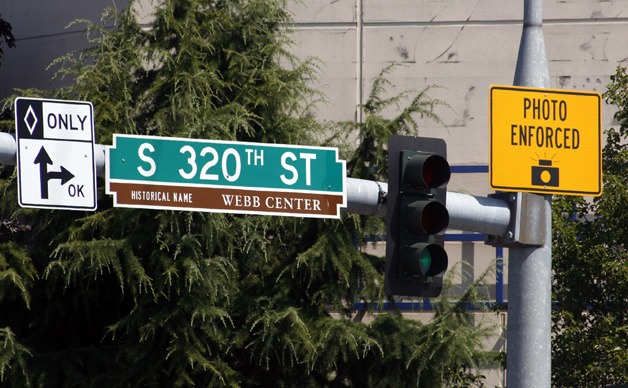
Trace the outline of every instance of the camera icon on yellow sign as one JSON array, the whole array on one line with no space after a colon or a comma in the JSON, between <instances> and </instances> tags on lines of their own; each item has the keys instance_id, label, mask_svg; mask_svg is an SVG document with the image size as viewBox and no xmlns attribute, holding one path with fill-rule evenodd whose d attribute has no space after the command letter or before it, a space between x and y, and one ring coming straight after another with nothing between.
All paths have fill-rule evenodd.
<instances>
[{"instance_id":1,"label":"camera icon on yellow sign","mask_svg":"<svg viewBox=\"0 0 628 388\"><path fill-rule=\"evenodd\" d=\"M545 159L539 159L539 166L532 166L531 173L531 184L539 186L546 186L559 187L559 169L556 167L552 167L552 161Z\"/></svg>"}]
</instances>

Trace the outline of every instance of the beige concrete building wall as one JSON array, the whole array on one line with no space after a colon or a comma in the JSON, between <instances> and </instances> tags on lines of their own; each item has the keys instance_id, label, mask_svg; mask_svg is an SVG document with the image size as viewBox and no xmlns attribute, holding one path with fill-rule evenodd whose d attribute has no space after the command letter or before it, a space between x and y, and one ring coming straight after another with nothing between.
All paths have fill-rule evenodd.
<instances>
[{"instance_id":1,"label":"beige concrete building wall","mask_svg":"<svg viewBox=\"0 0 628 388\"><path fill-rule=\"evenodd\" d=\"M318 56L322 64L319 86L327 95L328 103L319 108L318 117L334 120L348 120L358 117L356 106L368 97L370 82L383 68L392 63L403 63L389 77L397 91L412 89L420 90L430 85L439 86L431 91L430 96L443 100L450 106L438 109L444 125L428 121L421 121L421 135L443 137L447 140L451 164L486 164L488 160L488 91L491 84L512 85L522 27L523 0L336 0L310 0L306 2L290 4L297 22L295 52L302 56ZM628 30L628 1L601 2L596 0L545 0L543 27L552 88L604 91L617 65L624 63L628 57L625 41ZM612 110L603 106L603 129L612 124Z\"/></svg>"}]
</instances>

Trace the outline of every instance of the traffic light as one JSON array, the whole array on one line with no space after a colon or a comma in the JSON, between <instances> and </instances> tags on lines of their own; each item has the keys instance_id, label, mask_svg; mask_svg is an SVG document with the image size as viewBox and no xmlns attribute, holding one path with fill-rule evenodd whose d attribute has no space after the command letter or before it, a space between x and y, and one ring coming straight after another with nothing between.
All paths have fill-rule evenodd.
<instances>
[{"instance_id":1,"label":"traffic light","mask_svg":"<svg viewBox=\"0 0 628 388\"><path fill-rule=\"evenodd\" d=\"M443 277L448 265L448 258L444 248L444 233L449 223L449 216L446 206L446 186L450 178L450 168L446 158L446 143L443 139L402 136L393 136L389 139L388 148L389 175L387 203L387 224L385 290L388 295L431 297L438 296L442 289Z\"/></svg>"}]
</instances>

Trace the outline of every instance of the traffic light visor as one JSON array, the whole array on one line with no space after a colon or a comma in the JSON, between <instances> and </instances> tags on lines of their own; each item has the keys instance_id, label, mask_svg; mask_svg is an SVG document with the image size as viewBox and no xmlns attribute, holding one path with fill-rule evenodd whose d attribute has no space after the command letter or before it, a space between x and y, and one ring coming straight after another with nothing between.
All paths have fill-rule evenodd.
<instances>
[{"instance_id":1,"label":"traffic light visor","mask_svg":"<svg viewBox=\"0 0 628 388\"><path fill-rule=\"evenodd\" d=\"M435 154L424 154L418 153L408 158L403 171L403 180L405 184L411 187L419 189L426 188L440 188L448 183L451 175L449 164L446 159L439 155Z\"/></svg>"}]
</instances>

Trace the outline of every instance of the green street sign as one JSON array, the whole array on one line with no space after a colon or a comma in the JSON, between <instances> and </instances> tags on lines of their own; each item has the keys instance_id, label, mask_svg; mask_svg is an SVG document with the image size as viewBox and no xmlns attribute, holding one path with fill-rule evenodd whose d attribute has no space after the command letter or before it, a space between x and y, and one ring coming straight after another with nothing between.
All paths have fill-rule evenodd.
<instances>
[{"instance_id":1,"label":"green street sign","mask_svg":"<svg viewBox=\"0 0 628 388\"><path fill-rule=\"evenodd\" d=\"M341 207L346 206L345 161L338 159L338 150L334 148L174 138L115 134L113 146L108 147L106 155L107 175L107 193L114 195L114 206L168 209L184 209L200 211L338 218Z\"/></svg>"}]
</instances>

